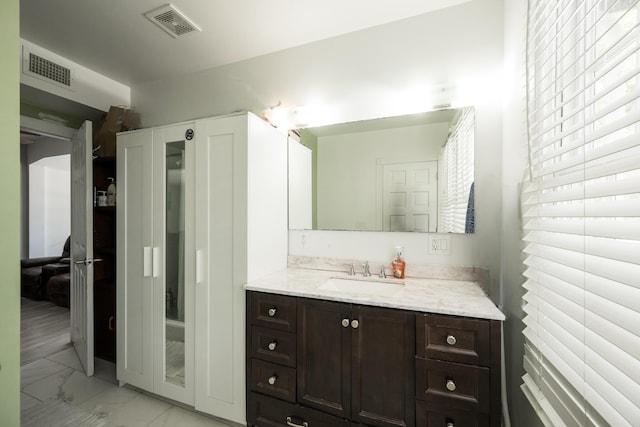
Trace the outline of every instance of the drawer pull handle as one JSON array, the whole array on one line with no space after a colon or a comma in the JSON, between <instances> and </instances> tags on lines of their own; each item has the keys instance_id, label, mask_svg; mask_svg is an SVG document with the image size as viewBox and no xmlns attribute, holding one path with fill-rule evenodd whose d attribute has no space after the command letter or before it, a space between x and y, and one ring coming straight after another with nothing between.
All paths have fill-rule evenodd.
<instances>
[{"instance_id":1,"label":"drawer pull handle","mask_svg":"<svg viewBox=\"0 0 640 427\"><path fill-rule=\"evenodd\" d=\"M309 426L308 422L304 421L303 422L302 424L297 424L293 422L291 417L287 417L286 420L286 424L291 427L307 427Z\"/></svg>"},{"instance_id":2,"label":"drawer pull handle","mask_svg":"<svg viewBox=\"0 0 640 427\"><path fill-rule=\"evenodd\" d=\"M341 323L344 328L348 327L350 322L349 323L349 319L345 318L343 318Z\"/></svg>"},{"instance_id":3,"label":"drawer pull handle","mask_svg":"<svg viewBox=\"0 0 640 427\"><path fill-rule=\"evenodd\" d=\"M275 308L270 308L268 311L268 316L270 317L274 317L276 315L277 309Z\"/></svg>"},{"instance_id":4,"label":"drawer pull handle","mask_svg":"<svg viewBox=\"0 0 640 427\"><path fill-rule=\"evenodd\" d=\"M446 383L446 387L448 390L452 392L456 390L456 386L453 380L452 379L448 379Z\"/></svg>"},{"instance_id":5,"label":"drawer pull handle","mask_svg":"<svg viewBox=\"0 0 640 427\"><path fill-rule=\"evenodd\" d=\"M447 421L446 427L454 427L454 422L452 421Z\"/></svg>"},{"instance_id":6,"label":"drawer pull handle","mask_svg":"<svg viewBox=\"0 0 640 427\"><path fill-rule=\"evenodd\" d=\"M448 335L446 339L446 342L450 345L452 346L456 344L457 342L457 341L456 337L452 335Z\"/></svg>"},{"instance_id":7,"label":"drawer pull handle","mask_svg":"<svg viewBox=\"0 0 640 427\"><path fill-rule=\"evenodd\" d=\"M274 351L276 349L277 345L277 341L274 340L268 344L268 348L270 351Z\"/></svg>"},{"instance_id":8,"label":"drawer pull handle","mask_svg":"<svg viewBox=\"0 0 640 427\"><path fill-rule=\"evenodd\" d=\"M353 329L357 329L359 326L359 324L358 320L354 320L356 319L352 320L351 325Z\"/></svg>"},{"instance_id":9,"label":"drawer pull handle","mask_svg":"<svg viewBox=\"0 0 640 427\"><path fill-rule=\"evenodd\" d=\"M277 380L277 376L276 375L272 375L268 380L268 382L270 385L274 385L275 384Z\"/></svg>"}]
</instances>

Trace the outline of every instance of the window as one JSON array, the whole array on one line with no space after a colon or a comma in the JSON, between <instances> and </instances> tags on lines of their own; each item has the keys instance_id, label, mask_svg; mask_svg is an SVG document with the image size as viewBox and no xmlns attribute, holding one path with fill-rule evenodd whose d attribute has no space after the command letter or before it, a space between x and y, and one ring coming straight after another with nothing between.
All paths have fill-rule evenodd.
<instances>
[{"instance_id":1,"label":"window","mask_svg":"<svg viewBox=\"0 0 640 427\"><path fill-rule=\"evenodd\" d=\"M438 232L445 232L462 233L466 232L473 233L475 222L473 195L470 194L474 180L474 108L468 107L462 109L454 119L454 123L451 128L451 132L441 151L439 162L439 175L441 183L440 210Z\"/></svg>"},{"instance_id":2,"label":"window","mask_svg":"<svg viewBox=\"0 0 640 427\"><path fill-rule=\"evenodd\" d=\"M544 423L549 426L636 426L640 424L640 10L638 0L529 0L527 54L527 94L530 165L530 176L523 187L522 208L524 219L525 290L524 301L525 342L523 391Z\"/></svg>"}]
</instances>

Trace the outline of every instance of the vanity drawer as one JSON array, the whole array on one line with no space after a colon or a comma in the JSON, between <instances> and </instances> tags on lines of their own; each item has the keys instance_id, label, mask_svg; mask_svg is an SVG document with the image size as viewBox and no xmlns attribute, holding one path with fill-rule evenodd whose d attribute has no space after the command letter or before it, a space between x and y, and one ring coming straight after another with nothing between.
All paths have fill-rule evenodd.
<instances>
[{"instance_id":1,"label":"vanity drawer","mask_svg":"<svg viewBox=\"0 0 640 427\"><path fill-rule=\"evenodd\" d=\"M287 296L256 292L250 292L251 303L250 320L251 324L282 330L289 332L295 332L296 328L296 298Z\"/></svg>"},{"instance_id":2,"label":"vanity drawer","mask_svg":"<svg viewBox=\"0 0 640 427\"><path fill-rule=\"evenodd\" d=\"M416 427L490 427L490 416L486 414L456 410L445 408L428 410L425 401L416 401Z\"/></svg>"},{"instance_id":3,"label":"vanity drawer","mask_svg":"<svg viewBox=\"0 0 640 427\"><path fill-rule=\"evenodd\" d=\"M490 366L491 358L491 345L490 322L486 320L427 314L416 315L416 339L417 355L421 357L463 363L485 366Z\"/></svg>"},{"instance_id":4,"label":"vanity drawer","mask_svg":"<svg viewBox=\"0 0 640 427\"><path fill-rule=\"evenodd\" d=\"M250 386L251 390L259 392L295 403L296 399L296 370L291 368L256 359L251 359L251 373Z\"/></svg>"},{"instance_id":5,"label":"vanity drawer","mask_svg":"<svg viewBox=\"0 0 640 427\"><path fill-rule=\"evenodd\" d=\"M416 358L416 399L427 401L427 409L436 408L447 408L465 411L474 411L489 413L491 409L491 403L490 370L487 368L433 360L428 359Z\"/></svg>"},{"instance_id":6,"label":"vanity drawer","mask_svg":"<svg viewBox=\"0 0 640 427\"><path fill-rule=\"evenodd\" d=\"M255 393L249 393L247 405L248 409L248 414L247 421L250 425L262 427L298 426L319 427L349 427L350 423L346 420L295 404L285 402Z\"/></svg>"},{"instance_id":7,"label":"vanity drawer","mask_svg":"<svg viewBox=\"0 0 640 427\"><path fill-rule=\"evenodd\" d=\"M296 334L279 330L257 326L251 327L251 357L259 358L263 360L288 366L294 368L296 367Z\"/></svg>"}]
</instances>

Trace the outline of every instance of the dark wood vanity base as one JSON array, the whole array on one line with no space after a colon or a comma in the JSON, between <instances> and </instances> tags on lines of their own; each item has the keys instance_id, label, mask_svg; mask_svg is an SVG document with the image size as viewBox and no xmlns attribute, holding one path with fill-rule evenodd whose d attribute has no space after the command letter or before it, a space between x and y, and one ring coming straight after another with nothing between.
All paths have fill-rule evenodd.
<instances>
[{"instance_id":1,"label":"dark wood vanity base","mask_svg":"<svg viewBox=\"0 0 640 427\"><path fill-rule=\"evenodd\" d=\"M337 426L408 427L454 427L459 426L498 427L500 423L500 321L421 313L405 310L247 291L247 426L266 427L284 426L295 427Z\"/></svg>"}]
</instances>

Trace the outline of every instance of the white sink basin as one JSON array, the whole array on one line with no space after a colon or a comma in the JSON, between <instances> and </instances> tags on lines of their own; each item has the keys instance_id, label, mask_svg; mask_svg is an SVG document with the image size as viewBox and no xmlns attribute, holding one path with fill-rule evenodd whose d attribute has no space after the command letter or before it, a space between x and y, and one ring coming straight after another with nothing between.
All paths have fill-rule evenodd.
<instances>
[{"instance_id":1,"label":"white sink basin","mask_svg":"<svg viewBox=\"0 0 640 427\"><path fill-rule=\"evenodd\" d=\"M328 280L318 288L319 290L346 294L368 296L378 296L393 297L400 293L404 288L404 283L394 283L379 281L375 281L340 278L332 278Z\"/></svg>"}]
</instances>

